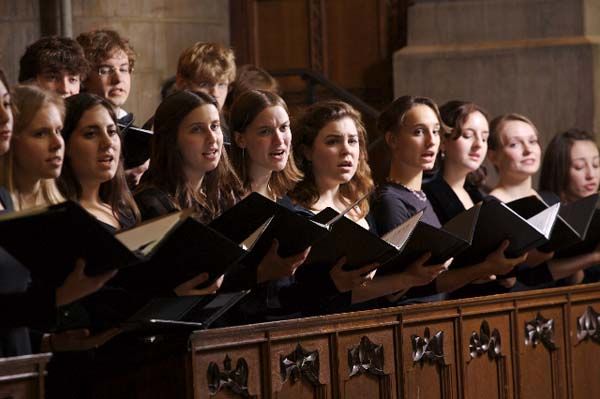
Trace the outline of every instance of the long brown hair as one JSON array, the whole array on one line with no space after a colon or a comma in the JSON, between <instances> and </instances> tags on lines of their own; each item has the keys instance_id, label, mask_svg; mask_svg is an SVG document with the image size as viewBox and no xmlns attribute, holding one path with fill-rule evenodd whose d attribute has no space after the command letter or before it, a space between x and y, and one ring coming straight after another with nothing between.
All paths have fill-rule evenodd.
<instances>
[{"instance_id":1,"label":"long brown hair","mask_svg":"<svg viewBox=\"0 0 600 399\"><path fill-rule=\"evenodd\" d=\"M366 131L359 112L350 105L341 101L330 100L316 103L307 108L295 125L293 138L296 160L305 177L302 181L297 184L294 190L289 193L290 197L304 207L309 208L319 200L319 193L316 185L311 162L304 156L304 150L312 147L318 134L328 123L346 118L350 118L356 126L358 132L359 148L359 160L356 173L349 182L340 185L339 190L343 200L348 206L373 190L374 185L367 160L366 139ZM369 206L368 200L366 198L358 204L359 209L358 216L362 218L368 214Z\"/></svg>"},{"instance_id":2,"label":"long brown hair","mask_svg":"<svg viewBox=\"0 0 600 399\"><path fill-rule=\"evenodd\" d=\"M179 209L192 208L197 212L200 219L205 222L211 220L227 208L233 206L244 193L241 182L233 170L225 150L221 148L221 157L216 168L205 174L200 190L191 186L187 180L183 167L183 159L178 144L178 131L181 123L186 116L195 109L204 105L212 105L218 108L215 98L200 92L192 92L184 90L173 94L166 98L159 106L155 114L154 125L154 134L151 148L150 165L148 171L144 175L137 191L152 187L160 189L168 194L174 206Z\"/></svg>"},{"instance_id":3,"label":"long brown hair","mask_svg":"<svg viewBox=\"0 0 600 399\"><path fill-rule=\"evenodd\" d=\"M113 215L117 220L130 219L140 220L140 213L126 182L123 164L123 150L119 155L118 167L115 175L111 180L101 183L99 193L100 199L111 207ZM66 116L62 133L65 140L65 145L69 146L69 139L86 111L97 106L103 106L107 111L116 127L117 119L112 106L108 101L96 95L89 93L81 93L70 97L65 100L66 108ZM80 200L82 189L74 171L69 157L65 155L62 172L59 178L59 187L65 197L76 201ZM117 130L122 143L122 134Z\"/></svg>"},{"instance_id":4,"label":"long brown hair","mask_svg":"<svg viewBox=\"0 0 600 399\"><path fill-rule=\"evenodd\" d=\"M592 142L598 149L594 134L580 129L573 128L554 136L548 145L544 154L541 171L539 187L541 191L550 191L560 196L562 200L569 184L569 170L571 166L571 149L576 141L587 141Z\"/></svg>"},{"instance_id":5,"label":"long brown hair","mask_svg":"<svg viewBox=\"0 0 600 399\"><path fill-rule=\"evenodd\" d=\"M288 113L287 105L281 97L275 93L269 91L259 90L251 90L243 93L234 103L230 112L230 127L233 134L244 134L248 127L261 112L267 108L271 107L280 106ZM273 194L278 198L280 198L287 194L303 178L302 173L296 165L293 154L293 149L290 148L288 160L283 170L272 172L268 183ZM251 184L250 177L248 173L250 157L245 155L245 151L237 145L236 139L231 139L231 153L232 163L243 183L245 188L251 190Z\"/></svg>"}]
</instances>

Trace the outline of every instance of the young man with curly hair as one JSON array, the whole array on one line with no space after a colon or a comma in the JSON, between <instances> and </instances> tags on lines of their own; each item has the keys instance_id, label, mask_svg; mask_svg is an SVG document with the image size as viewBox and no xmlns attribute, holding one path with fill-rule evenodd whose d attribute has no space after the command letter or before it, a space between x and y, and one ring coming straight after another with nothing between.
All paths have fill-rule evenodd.
<instances>
[{"instance_id":1,"label":"young man with curly hair","mask_svg":"<svg viewBox=\"0 0 600 399\"><path fill-rule=\"evenodd\" d=\"M57 93L65 98L79 93L81 83L87 76L89 66L82 48L75 40L66 37L48 36L40 39L27 47L25 52L20 61L20 69L18 79L20 83L33 83L40 87Z\"/></svg>"}]
</instances>

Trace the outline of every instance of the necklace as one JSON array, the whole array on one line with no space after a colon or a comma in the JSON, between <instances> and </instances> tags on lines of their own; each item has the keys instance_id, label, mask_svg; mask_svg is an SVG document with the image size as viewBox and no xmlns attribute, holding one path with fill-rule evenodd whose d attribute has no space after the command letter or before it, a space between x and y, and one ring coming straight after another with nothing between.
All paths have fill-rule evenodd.
<instances>
[{"instance_id":1,"label":"necklace","mask_svg":"<svg viewBox=\"0 0 600 399\"><path fill-rule=\"evenodd\" d=\"M420 190L416 190L412 189L400 182L395 180L390 177L386 177L386 182L398 185L400 186L415 196L419 201L423 202L427 201L427 197L425 193L424 192Z\"/></svg>"}]
</instances>

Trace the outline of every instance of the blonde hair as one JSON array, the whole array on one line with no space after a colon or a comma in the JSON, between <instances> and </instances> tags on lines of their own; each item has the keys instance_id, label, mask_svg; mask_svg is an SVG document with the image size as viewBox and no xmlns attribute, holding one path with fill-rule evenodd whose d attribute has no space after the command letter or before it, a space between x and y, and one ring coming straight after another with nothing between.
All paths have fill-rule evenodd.
<instances>
[{"instance_id":1,"label":"blonde hair","mask_svg":"<svg viewBox=\"0 0 600 399\"><path fill-rule=\"evenodd\" d=\"M64 119L65 111L64 101L61 97L52 92L44 90L35 86L18 86L13 90L12 99L14 106L14 135L18 136L28 127L38 112L46 105L53 105L58 109L62 119ZM20 193L15 181L15 157L12 144L9 150L1 159L0 162L2 172L0 174L0 185L4 186L12 195L14 202L15 210L22 210L23 208L20 198ZM65 200L57 188L56 179L41 179L39 191L36 194L37 198L41 196L46 204L54 204L62 202Z\"/></svg>"},{"instance_id":2,"label":"blonde hair","mask_svg":"<svg viewBox=\"0 0 600 399\"><path fill-rule=\"evenodd\" d=\"M177 68L177 77L186 81L197 81L201 79L207 79L214 83L216 83L225 79L230 83L234 82L236 75L236 66L234 53L232 49L217 43L209 43L197 42L192 46L184 50L180 56Z\"/></svg>"}]
</instances>

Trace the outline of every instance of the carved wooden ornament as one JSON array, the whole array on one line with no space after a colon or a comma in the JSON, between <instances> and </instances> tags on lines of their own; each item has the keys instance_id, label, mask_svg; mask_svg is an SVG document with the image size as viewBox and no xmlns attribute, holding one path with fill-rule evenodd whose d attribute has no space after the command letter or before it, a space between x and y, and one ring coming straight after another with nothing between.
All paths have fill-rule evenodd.
<instances>
[{"instance_id":1,"label":"carved wooden ornament","mask_svg":"<svg viewBox=\"0 0 600 399\"><path fill-rule=\"evenodd\" d=\"M501 339L499 330L495 328L490 335L490 328L487 320L483 320L481 325L479 334L475 331L472 332L469 345L469 351L471 358L475 358L487 353L491 359L497 358L502 356L501 351Z\"/></svg>"},{"instance_id":2,"label":"carved wooden ornament","mask_svg":"<svg viewBox=\"0 0 600 399\"><path fill-rule=\"evenodd\" d=\"M299 343L293 352L285 356L280 356L280 372L282 379L285 382L289 377L293 384L302 377L306 378L309 382L315 386L321 385L319 381L319 356L318 351L314 351L310 352L305 350Z\"/></svg>"},{"instance_id":3,"label":"carved wooden ornament","mask_svg":"<svg viewBox=\"0 0 600 399\"><path fill-rule=\"evenodd\" d=\"M223 362L224 370L220 371L219 366L214 362L210 362L208 368L207 373L208 385L210 394L213 395L217 394L220 390L226 388L239 395L246 398L250 397L248 390L248 380L249 368L245 358L239 358L236 365L236 368L232 370L231 365L231 359L227 355Z\"/></svg>"},{"instance_id":4,"label":"carved wooden ornament","mask_svg":"<svg viewBox=\"0 0 600 399\"><path fill-rule=\"evenodd\" d=\"M600 344L600 315L589 305L583 314L583 315L578 318L577 323L577 336L578 342L581 342L590 339L594 342Z\"/></svg>"},{"instance_id":5,"label":"carved wooden ornament","mask_svg":"<svg viewBox=\"0 0 600 399\"><path fill-rule=\"evenodd\" d=\"M383 345L374 344L367 336L363 336L360 341L359 345L348 348L348 363L350 372L349 377L366 373L372 374L378 376L386 375L383 370L384 364Z\"/></svg>"},{"instance_id":6,"label":"carved wooden ornament","mask_svg":"<svg viewBox=\"0 0 600 399\"><path fill-rule=\"evenodd\" d=\"M549 350L554 350L558 348L553 341L554 335L554 321L551 319L545 319L539 312L534 320L526 322L525 327L525 345L531 345L535 348L540 342Z\"/></svg>"},{"instance_id":7,"label":"carved wooden ornament","mask_svg":"<svg viewBox=\"0 0 600 399\"><path fill-rule=\"evenodd\" d=\"M444 335L443 331L438 331L432 338L430 335L430 330L426 326L423 337L413 334L411 337L413 362L422 362L427 361L430 363L435 363L441 365L445 365L443 345Z\"/></svg>"}]
</instances>

